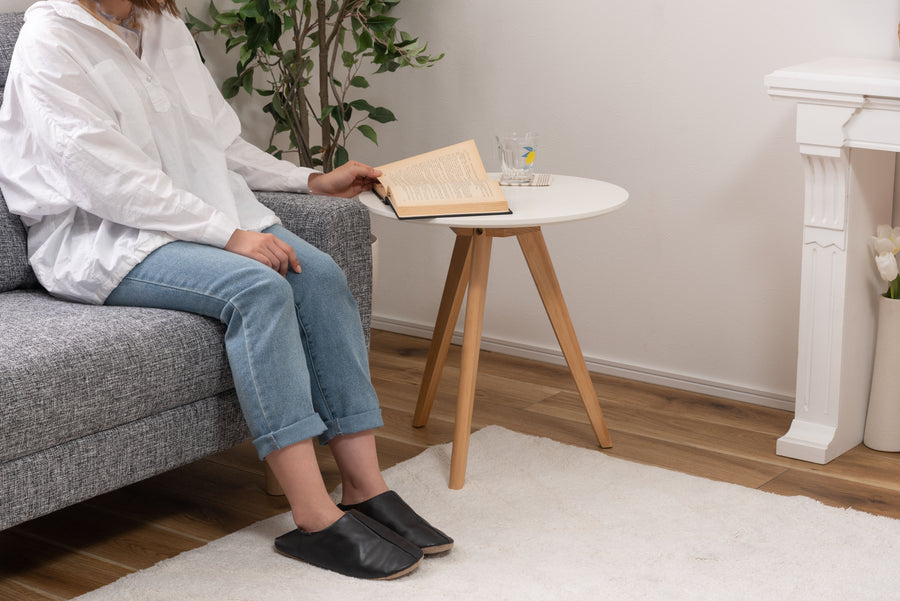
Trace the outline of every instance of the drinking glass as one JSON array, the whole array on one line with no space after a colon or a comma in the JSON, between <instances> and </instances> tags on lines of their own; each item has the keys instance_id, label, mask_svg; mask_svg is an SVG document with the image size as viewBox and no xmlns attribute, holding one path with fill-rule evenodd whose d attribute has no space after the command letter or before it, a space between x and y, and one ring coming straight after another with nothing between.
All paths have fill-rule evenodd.
<instances>
[{"instance_id":1,"label":"drinking glass","mask_svg":"<svg viewBox=\"0 0 900 601\"><path fill-rule=\"evenodd\" d=\"M533 177L535 156L537 145L537 136L534 132L520 133L496 135L501 167L501 184L521 185L530 183Z\"/></svg>"}]
</instances>

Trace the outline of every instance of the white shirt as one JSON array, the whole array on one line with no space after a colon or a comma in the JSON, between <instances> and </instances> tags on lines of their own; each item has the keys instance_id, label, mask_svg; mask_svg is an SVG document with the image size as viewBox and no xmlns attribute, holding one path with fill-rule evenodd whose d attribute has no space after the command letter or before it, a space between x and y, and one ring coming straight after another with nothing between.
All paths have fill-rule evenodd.
<instances>
[{"instance_id":1,"label":"white shirt","mask_svg":"<svg viewBox=\"0 0 900 601\"><path fill-rule=\"evenodd\" d=\"M143 53L139 59L127 44L80 6L67 0L48 0L31 5L16 45L0 111L0 186L10 211L21 216L29 232L28 257L40 282L52 295L100 304L130 270L156 248L177 239L224 247L236 228L259 231L280 222L274 213L257 201L250 189L306 191L310 171L276 159L240 138L240 122L203 65L191 35L179 18L145 12L140 17L143 28Z\"/></svg>"}]
</instances>

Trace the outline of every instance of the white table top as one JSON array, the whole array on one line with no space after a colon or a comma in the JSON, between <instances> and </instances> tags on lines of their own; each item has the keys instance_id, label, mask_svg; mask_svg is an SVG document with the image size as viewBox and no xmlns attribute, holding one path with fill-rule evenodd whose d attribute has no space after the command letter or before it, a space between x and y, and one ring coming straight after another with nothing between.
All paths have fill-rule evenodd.
<instances>
[{"instance_id":1,"label":"white table top","mask_svg":"<svg viewBox=\"0 0 900 601\"><path fill-rule=\"evenodd\" d=\"M406 221L417 223L467 228L478 227L486 228L525 227L579 220L602 215L622 207L628 200L628 192L619 186L603 181L569 176L553 175L551 185L544 187L503 186L502 190L513 213L504 215L486 215L412 219ZM373 214L397 220L393 209L372 192L365 192L358 196L360 200ZM489 174L493 179L497 179L497 174Z\"/></svg>"}]
</instances>

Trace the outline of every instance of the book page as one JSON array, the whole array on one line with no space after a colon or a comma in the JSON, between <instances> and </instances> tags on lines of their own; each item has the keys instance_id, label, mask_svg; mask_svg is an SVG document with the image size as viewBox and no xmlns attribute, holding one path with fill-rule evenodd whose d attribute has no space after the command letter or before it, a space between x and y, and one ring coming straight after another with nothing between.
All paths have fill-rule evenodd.
<instances>
[{"instance_id":1,"label":"book page","mask_svg":"<svg viewBox=\"0 0 900 601\"><path fill-rule=\"evenodd\" d=\"M391 203L399 217L468 213L473 214L488 212L509 212L508 206L497 182L489 179L483 165L474 140L464 142L378 167L382 174L374 188L377 194Z\"/></svg>"},{"instance_id":2,"label":"book page","mask_svg":"<svg viewBox=\"0 0 900 601\"><path fill-rule=\"evenodd\" d=\"M474 142L470 140L466 142L379 167L392 184L405 186L427 184L487 180L483 165Z\"/></svg>"},{"instance_id":3,"label":"book page","mask_svg":"<svg viewBox=\"0 0 900 601\"><path fill-rule=\"evenodd\" d=\"M421 205L444 203L449 200L466 199L476 200L481 199L490 199L496 195L491 181L454 181L442 183L417 183L409 185L397 185L393 178L388 185L398 202L409 203Z\"/></svg>"}]
</instances>

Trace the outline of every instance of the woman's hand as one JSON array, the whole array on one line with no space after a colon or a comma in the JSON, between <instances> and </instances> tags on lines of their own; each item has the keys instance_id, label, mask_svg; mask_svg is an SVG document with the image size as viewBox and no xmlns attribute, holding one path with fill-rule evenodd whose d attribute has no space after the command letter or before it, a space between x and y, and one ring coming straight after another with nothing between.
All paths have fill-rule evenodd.
<instances>
[{"instance_id":1,"label":"woman's hand","mask_svg":"<svg viewBox=\"0 0 900 601\"><path fill-rule=\"evenodd\" d=\"M300 263L292 247L272 234L261 233L236 229L225 246L225 250L248 257L276 270L284 277L290 268L297 273L301 272Z\"/></svg>"},{"instance_id":2,"label":"woman's hand","mask_svg":"<svg viewBox=\"0 0 900 601\"><path fill-rule=\"evenodd\" d=\"M351 198L364 191L371 189L381 172L369 166L354 161L350 161L328 173L314 173L309 176L308 185L311 194L315 194Z\"/></svg>"}]
</instances>

